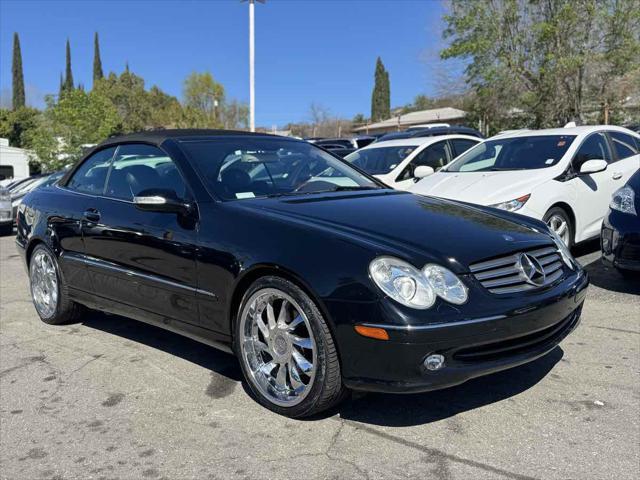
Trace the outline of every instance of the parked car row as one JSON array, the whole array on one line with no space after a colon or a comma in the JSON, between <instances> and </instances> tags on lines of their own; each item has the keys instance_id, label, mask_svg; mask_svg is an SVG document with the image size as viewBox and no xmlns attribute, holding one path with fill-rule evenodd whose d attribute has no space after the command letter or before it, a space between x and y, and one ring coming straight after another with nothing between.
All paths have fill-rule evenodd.
<instances>
[{"instance_id":1,"label":"parked car row","mask_svg":"<svg viewBox=\"0 0 640 480\"><path fill-rule=\"evenodd\" d=\"M57 183L29 192L18 208L16 242L27 267L35 310L45 323L58 324L78 319L87 307L135 318L182 334L236 354L249 389L258 402L277 413L293 417L311 416L341 401L349 389L388 392L420 392L456 385L469 379L526 363L550 352L578 326L589 279L555 231L539 220L508 211L391 189L381 181L309 142L248 132L164 130L109 139L94 149ZM456 137L439 138L442 164L457 152ZM414 145L415 155L430 146Z\"/></svg>"}]
</instances>

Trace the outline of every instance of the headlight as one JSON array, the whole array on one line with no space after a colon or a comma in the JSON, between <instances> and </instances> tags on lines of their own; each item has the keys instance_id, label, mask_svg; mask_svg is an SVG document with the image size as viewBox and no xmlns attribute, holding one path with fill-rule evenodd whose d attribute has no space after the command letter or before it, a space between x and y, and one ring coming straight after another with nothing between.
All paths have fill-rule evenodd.
<instances>
[{"instance_id":1,"label":"headlight","mask_svg":"<svg viewBox=\"0 0 640 480\"><path fill-rule=\"evenodd\" d=\"M567 246L559 235L549 228L549 232L557 247L563 261L570 269L574 270L575 261L570 251Z\"/></svg>"},{"instance_id":2,"label":"headlight","mask_svg":"<svg viewBox=\"0 0 640 480\"><path fill-rule=\"evenodd\" d=\"M4 202L6 201L10 201L11 199L10 194L8 191L4 190L2 191L0 191L0 201Z\"/></svg>"},{"instance_id":3,"label":"headlight","mask_svg":"<svg viewBox=\"0 0 640 480\"><path fill-rule=\"evenodd\" d=\"M488 205L491 207L511 212L516 211L523 207L530 197L530 193L526 195L522 196L512 200L491 205Z\"/></svg>"},{"instance_id":4,"label":"headlight","mask_svg":"<svg viewBox=\"0 0 640 480\"><path fill-rule=\"evenodd\" d=\"M635 208L635 201L634 203L635 194L634 190L629 186L625 186L615 191L609 205L612 210L617 210L621 212L630 214L637 215L637 212Z\"/></svg>"},{"instance_id":5,"label":"headlight","mask_svg":"<svg viewBox=\"0 0 640 480\"><path fill-rule=\"evenodd\" d=\"M451 303L459 305L465 303L468 297L468 292L466 287L456 275L446 268L433 264L428 264L423 268L423 272L428 281L438 296Z\"/></svg>"},{"instance_id":6,"label":"headlight","mask_svg":"<svg viewBox=\"0 0 640 480\"><path fill-rule=\"evenodd\" d=\"M369 267L369 271L372 278L378 287L386 294L396 301L406 306L419 309L426 309L432 306L436 297L435 293L420 270L401 260L391 257L380 257L373 260Z\"/></svg>"},{"instance_id":7,"label":"headlight","mask_svg":"<svg viewBox=\"0 0 640 480\"><path fill-rule=\"evenodd\" d=\"M406 306L418 309L427 309L433 305L437 296L455 304L461 304L467 301L467 289L457 276L447 269L430 263L421 271L404 261L391 257L380 257L373 260L368 269L374 282L383 292L396 301Z\"/></svg>"}]
</instances>

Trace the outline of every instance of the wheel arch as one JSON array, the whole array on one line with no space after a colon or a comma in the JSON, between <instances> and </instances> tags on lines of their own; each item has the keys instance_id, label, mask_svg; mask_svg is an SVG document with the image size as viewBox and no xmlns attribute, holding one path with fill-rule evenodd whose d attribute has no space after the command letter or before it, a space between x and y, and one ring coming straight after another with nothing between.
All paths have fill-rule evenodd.
<instances>
[{"instance_id":1,"label":"wheel arch","mask_svg":"<svg viewBox=\"0 0 640 480\"><path fill-rule=\"evenodd\" d=\"M341 356L335 332L334 323L326 307L320 298L308 284L294 272L275 264L260 264L252 267L239 277L235 285L228 307L228 323L232 338L235 336L235 322L237 318L237 314L244 294L253 283L260 278L267 276L276 276L284 279L290 281L306 293L319 309L326 321L334 340L339 360L341 364Z\"/></svg>"},{"instance_id":2,"label":"wheel arch","mask_svg":"<svg viewBox=\"0 0 640 480\"><path fill-rule=\"evenodd\" d=\"M567 202L561 201L557 201L548 207L544 215L546 216L549 211L554 208L559 208L565 211L569 217L570 222L571 221L573 229L573 242L576 243L576 239L578 236L578 228L577 219L574 210Z\"/></svg>"}]
</instances>

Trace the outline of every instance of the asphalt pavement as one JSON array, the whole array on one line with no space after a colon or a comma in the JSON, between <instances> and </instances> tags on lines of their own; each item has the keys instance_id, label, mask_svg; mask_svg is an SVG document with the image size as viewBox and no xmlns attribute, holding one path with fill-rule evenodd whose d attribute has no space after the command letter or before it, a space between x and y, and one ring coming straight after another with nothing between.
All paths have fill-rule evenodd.
<instances>
[{"instance_id":1,"label":"asphalt pavement","mask_svg":"<svg viewBox=\"0 0 640 480\"><path fill-rule=\"evenodd\" d=\"M640 477L640 282L627 281L600 263L596 244L583 245L577 253L592 279L580 327L551 353L533 363L438 392L410 395L359 394L318 418L294 421L269 412L251 399L242 383L239 365L232 356L163 330L120 317L91 313L79 324L52 327L40 322L30 301L27 276L10 236L0 239L0 479L8 479L346 479L412 478L421 479L634 479Z\"/></svg>"}]
</instances>

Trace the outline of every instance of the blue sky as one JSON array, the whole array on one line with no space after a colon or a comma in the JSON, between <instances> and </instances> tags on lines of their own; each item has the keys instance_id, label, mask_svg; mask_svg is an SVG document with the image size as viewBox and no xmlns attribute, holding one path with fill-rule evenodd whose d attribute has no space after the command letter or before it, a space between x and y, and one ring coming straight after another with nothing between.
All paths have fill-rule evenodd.
<instances>
[{"instance_id":1,"label":"blue sky","mask_svg":"<svg viewBox=\"0 0 640 480\"><path fill-rule=\"evenodd\" d=\"M282 125L287 122L308 120L311 101L324 106L333 114L350 118L357 113L368 115L376 56L381 56L390 74L392 106L408 103L418 94L434 95L437 91L436 70L445 71L436 59L443 42L441 36L444 8L440 1L420 0L312 0L268 0L266 4L256 4L256 124L262 126ZM5 100L10 95L12 34L15 30L20 36L28 103L41 106L44 93L57 93L60 73L64 70L65 42L68 36L71 42L74 79L89 88L91 84L94 30L99 32L104 71L121 72L128 60L131 70L145 78L148 87L154 84L180 98L183 79L192 71L209 71L224 85L228 97L248 101L248 6L236 0L114 0L108 1L0 0L0 89Z\"/></svg>"}]
</instances>

